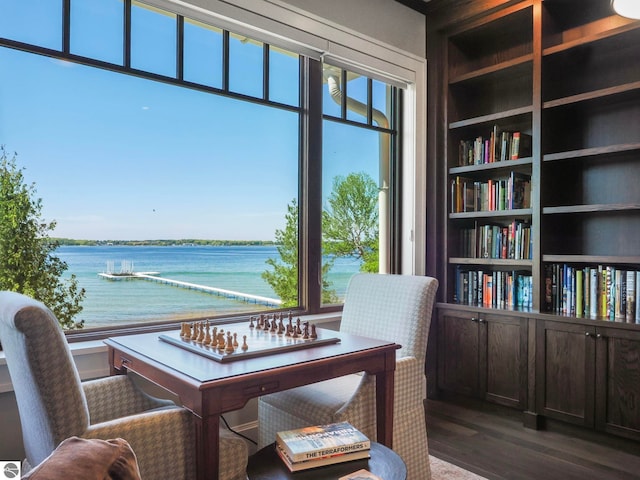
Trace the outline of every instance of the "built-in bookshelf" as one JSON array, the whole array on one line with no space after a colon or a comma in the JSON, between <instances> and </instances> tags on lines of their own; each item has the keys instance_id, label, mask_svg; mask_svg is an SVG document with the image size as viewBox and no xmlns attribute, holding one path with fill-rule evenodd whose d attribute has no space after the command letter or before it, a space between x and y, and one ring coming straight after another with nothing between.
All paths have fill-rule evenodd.
<instances>
[{"instance_id":1,"label":"built-in bookshelf","mask_svg":"<svg viewBox=\"0 0 640 480\"><path fill-rule=\"evenodd\" d=\"M428 230L435 253L428 254L427 271L440 279L435 328L436 368L437 387L428 395L463 394L522 409L524 425L538 428L544 416L640 440L640 317L637 312L640 289L640 22L614 15L609 0L485 0L479 1L431 0L426 8L429 75L428 172L439 180L429 193ZM526 139L514 150L514 138ZM523 188L513 188L515 178Z\"/></svg>"},{"instance_id":2,"label":"built-in bookshelf","mask_svg":"<svg viewBox=\"0 0 640 480\"><path fill-rule=\"evenodd\" d=\"M452 29L447 38L447 144L446 148L449 207L446 226L448 241L446 301L485 308L528 309L533 307L532 265L534 258L532 245L538 230L532 225L535 197L532 193L533 153L533 7L523 4L502 10L479 20Z\"/></svg>"},{"instance_id":3,"label":"built-in bookshelf","mask_svg":"<svg viewBox=\"0 0 640 480\"><path fill-rule=\"evenodd\" d=\"M439 133L442 147L433 150L437 158L445 161L446 216L439 232L444 237L441 273L441 301L472 305L460 295L462 275L526 272L531 279L530 311L572 315L550 307L546 294L547 270L551 264L566 264L575 269L591 269L609 265L623 270L640 270L640 189L637 185L640 178L640 22L614 15L609 2L590 0L536 0L516 2L472 2L460 11L444 13L451 2L444 1L433 24L441 33L431 36L441 63L440 86L444 98ZM502 246L519 245L520 255L503 255ZM511 239L512 226L519 225L527 238ZM514 190L514 179L527 188Z\"/></svg>"},{"instance_id":4,"label":"built-in bookshelf","mask_svg":"<svg viewBox=\"0 0 640 480\"><path fill-rule=\"evenodd\" d=\"M548 289L541 306L544 310L563 315L624 321L635 324L635 315L627 317L619 314L621 280L618 273L640 269L640 191L637 184L640 177L640 31L638 22L612 14L608 2L588 2L588 7L575 16L572 2L544 2L542 32L542 158L541 167L542 259L544 272L562 267L569 299L564 308L549 303ZM597 308L584 311L584 302L589 300L581 290L585 281L598 288L597 298L602 299ZM545 272L543 280L548 286L549 274Z\"/></svg>"}]
</instances>

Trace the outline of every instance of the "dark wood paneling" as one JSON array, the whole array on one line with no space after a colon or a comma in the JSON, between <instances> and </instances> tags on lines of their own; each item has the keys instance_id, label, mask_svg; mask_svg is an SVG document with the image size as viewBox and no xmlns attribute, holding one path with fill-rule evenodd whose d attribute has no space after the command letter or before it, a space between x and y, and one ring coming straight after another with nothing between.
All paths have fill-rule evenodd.
<instances>
[{"instance_id":1,"label":"dark wood paneling","mask_svg":"<svg viewBox=\"0 0 640 480\"><path fill-rule=\"evenodd\" d=\"M597 343L596 414L596 427L602 430L634 439L640 440L640 332L621 331L610 328L598 328Z\"/></svg>"},{"instance_id":2,"label":"dark wood paneling","mask_svg":"<svg viewBox=\"0 0 640 480\"><path fill-rule=\"evenodd\" d=\"M438 323L439 346L438 351L438 384L441 389L469 395L477 395L479 387L479 329L477 318L464 313L460 314L456 312L448 313L439 312Z\"/></svg>"},{"instance_id":3,"label":"dark wood paneling","mask_svg":"<svg viewBox=\"0 0 640 480\"><path fill-rule=\"evenodd\" d=\"M536 365L537 411L547 416L582 425L594 426L594 396L593 385L595 373L595 328L555 322L539 322L537 329L537 354Z\"/></svg>"}]
</instances>

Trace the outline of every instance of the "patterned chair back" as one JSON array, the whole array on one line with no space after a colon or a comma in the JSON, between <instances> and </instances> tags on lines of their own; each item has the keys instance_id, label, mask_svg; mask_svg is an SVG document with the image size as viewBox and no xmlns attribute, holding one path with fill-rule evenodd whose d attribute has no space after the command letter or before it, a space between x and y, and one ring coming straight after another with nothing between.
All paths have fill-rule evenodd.
<instances>
[{"instance_id":1,"label":"patterned chair back","mask_svg":"<svg viewBox=\"0 0 640 480\"><path fill-rule=\"evenodd\" d=\"M64 334L54 314L43 304L19 293L2 291L0 295L0 339L5 355L19 410L27 461L33 466L38 464L54 451L60 442L69 437L82 434L89 426L89 412L79 376Z\"/></svg>"},{"instance_id":2,"label":"patterned chair back","mask_svg":"<svg viewBox=\"0 0 640 480\"><path fill-rule=\"evenodd\" d=\"M353 276L347 288L340 330L347 333L395 342L403 346L396 354L397 358L409 356L417 358L421 364L425 362L427 343L433 305L439 282L435 278L423 276L372 274L361 273Z\"/></svg>"}]
</instances>

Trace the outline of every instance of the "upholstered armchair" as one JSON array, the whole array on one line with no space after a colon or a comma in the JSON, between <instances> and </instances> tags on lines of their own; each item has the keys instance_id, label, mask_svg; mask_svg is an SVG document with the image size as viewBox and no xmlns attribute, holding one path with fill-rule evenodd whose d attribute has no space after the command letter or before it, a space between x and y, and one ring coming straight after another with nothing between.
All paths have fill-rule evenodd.
<instances>
[{"instance_id":1,"label":"upholstered armchair","mask_svg":"<svg viewBox=\"0 0 640 480\"><path fill-rule=\"evenodd\" d=\"M427 340L438 282L435 278L415 276L371 274L357 274L351 280L347 288L340 330L352 334L396 342L402 346L396 353L393 434L393 448L407 464L408 480L429 480L430 473L424 406L426 391L425 362ZM276 432L310 425L349 421L371 439L376 439L375 402L375 377L362 373L342 377L260 397L258 404L259 434L259 448L274 442Z\"/></svg>"},{"instance_id":2,"label":"upholstered armchair","mask_svg":"<svg viewBox=\"0 0 640 480\"><path fill-rule=\"evenodd\" d=\"M195 444L194 423L190 412L168 401L151 397L136 387L133 381L125 375L81 382L66 339L55 316L45 305L24 295L12 292L0 292L0 337L14 389L19 411L26 455L25 470L37 465L50 455L63 440L75 436L90 439L126 439L137 456L141 477L146 480L163 479L195 479ZM225 429L220 430L220 479L231 480L245 479L248 448L244 440Z\"/></svg>"}]
</instances>

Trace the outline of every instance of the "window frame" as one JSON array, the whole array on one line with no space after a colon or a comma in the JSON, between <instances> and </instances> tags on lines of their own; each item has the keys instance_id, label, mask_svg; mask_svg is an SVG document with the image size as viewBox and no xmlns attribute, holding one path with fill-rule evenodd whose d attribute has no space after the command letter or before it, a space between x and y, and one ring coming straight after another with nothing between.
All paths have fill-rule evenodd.
<instances>
[{"instance_id":1,"label":"window frame","mask_svg":"<svg viewBox=\"0 0 640 480\"><path fill-rule=\"evenodd\" d=\"M70 0L61 0L63 8L63 35L62 50L57 50L6 39L0 39L1 46L103 69L144 78L269 106L298 112L300 117L299 216L299 285L300 307L295 313L304 315L341 311L341 305L325 306L321 305L321 290L320 273L322 260L321 229L322 194L320 185L310 179L321 177L322 159L322 63L315 55L300 54L300 105L296 107L268 100L268 71L269 43L265 43L263 59L264 82L263 97L258 98L230 91L228 79L228 29L211 21L204 22L224 30L226 39L224 50L223 88L217 88L184 80L182 75L184 15L173 10L166 10L177 15L177 37L176 76L171 77L131 68L131 10L132 0L124 0L124 43L123 66L70 53ZM401 195L403 172L399 162L391 167L392 190L396 193L391 199L390 211L395 218L391 223L390 241L392 246L390 272L401 274L403 262L401 243L402 220L405 216L401 207L405 196ZM178 326L179 322L164 322L100 328L65 332L70 341L104 338L111 335L159 331ZM397 115L393 120L399 129L403 113L401 109L402 95L398 94L398 107L392 110ZM398 142L396 135L392 135L393 160L399 158L402 142ZM346 123L362 127L362 123L340 119ZM198 21L203 21L202 15L195 15L188 18ZM233 317L233 321L242 321L248 314ZM151 1L146 4L161 3ZM334 116L331 121L338 121Z\"/></svg>"}]
</instances>

